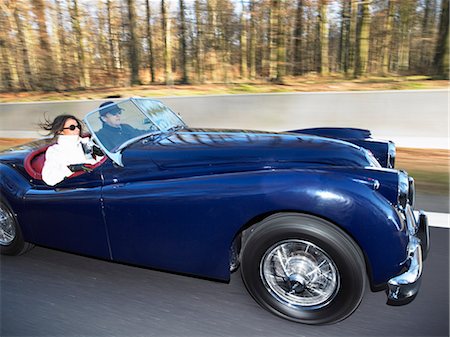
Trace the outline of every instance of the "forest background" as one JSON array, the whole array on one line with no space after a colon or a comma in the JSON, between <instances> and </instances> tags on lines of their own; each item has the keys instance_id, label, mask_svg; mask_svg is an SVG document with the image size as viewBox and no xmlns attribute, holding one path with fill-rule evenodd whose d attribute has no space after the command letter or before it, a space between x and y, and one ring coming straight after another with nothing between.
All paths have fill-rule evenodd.
<instances>
[{"instance_id":1,"label":"forest background","mask_svg":"<svg viewBox=\"0 0 450 337\"><path fill-rule=\"evenodd\" d=\"M449 0L44 0L0 0L0 102L72 99L98 99L134 96L157 96L229 93L248 93L294 91L448 88L449 68L448 30L449 26ZM418 177L418 191L444 195L444 204L449 202L449 150L398 149L398 165ZM0 139L0 150L25 141L25 139Z\"/></svg>"},{"instance_id":2,"label":"forest background","mask_svg":"<svg viewBox=\"0 0 450 337\"><path fill-rule=\"evenodd\" d=\"M242 83L255 84L268 83L281 85L316 79L362 80L370 78L372 82L389 82L392 78L429 80L434 79L448 79L448 48L449 0L164 0L0 0L0 92L89 90L88 89L156 84L219 84Z\"/></svg>"}]
</instances>

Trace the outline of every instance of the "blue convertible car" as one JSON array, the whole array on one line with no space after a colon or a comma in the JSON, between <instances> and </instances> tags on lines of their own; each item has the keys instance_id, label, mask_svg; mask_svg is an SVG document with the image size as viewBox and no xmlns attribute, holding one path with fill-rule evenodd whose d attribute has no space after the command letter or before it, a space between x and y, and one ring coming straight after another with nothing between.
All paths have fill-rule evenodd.
<instances>
[{"instance_id":1,"label":"blue convertible car","mask_svg":"<svg viewBox=\"0 0 450 337\"><path fill-rule=\"evenodd\" d=\"M160 102L149 99L128 99L87 114L84 121L94 142L106 156L88 172L78 172L51 188L40 179L46 149L52 141L45 139L6 151L0 154L1 193L0 216L0 246L2 254L19 255L36 244L108 260L224 281L230 280L230 273L239 268L248 291L260 305L277 315L295 321L310 324L332 323L343 319L356 310L368 286L372 291L386 289L388 304L405 304L415 298L420 285L423 261L429 248L429 234L426 214L414 212L414 181L406 172L394 170L395 150L394 143L372 139L368 130L337 128L304 129L281 133L239 130L195 129L187 126L178 116ZM113 136L105 131L104 117L113 106L115 115L120 115L121 129L133 130L133 134Z\"/></svg>"}]
</instances>

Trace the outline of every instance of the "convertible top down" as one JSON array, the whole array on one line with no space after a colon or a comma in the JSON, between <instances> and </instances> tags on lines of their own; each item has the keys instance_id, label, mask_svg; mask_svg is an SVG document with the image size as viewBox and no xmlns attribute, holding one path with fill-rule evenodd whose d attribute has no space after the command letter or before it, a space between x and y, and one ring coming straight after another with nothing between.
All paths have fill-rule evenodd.
<instances>
[{"instance_id":1,"label":"convertible top down","mask_svg":"<svg viewBox=\"0 0 450 337\"><path fill-rule=\"evenodd\" d=\"M399 305L412 301L419 290L423 263L429 248L428 219L424 213L414 214L414 179L405 172L395 170L395 145L391 142L372 139L369 130L338 128L323 128L296 130L282 133L240 130L197 129L188 127L180 117L158 100L133 98L114 103L123 124L138 130L135 136L125 140L107 136L101 116L109 112L97 109L87 114L84 120L94 143L106 156L88 172L78 172L53 187L42 182L41 172L46 150L53 140L43 139L0 153L0 246L2 254L17 255L39 245L114 261L224 281L228 281L231 273L239 268L247 289L257 302L276 315L301 323L318 324L337 322L350 315L360 304L368 284L372 290L386 290L389 304Z\"/></svg>"}]
</instances>

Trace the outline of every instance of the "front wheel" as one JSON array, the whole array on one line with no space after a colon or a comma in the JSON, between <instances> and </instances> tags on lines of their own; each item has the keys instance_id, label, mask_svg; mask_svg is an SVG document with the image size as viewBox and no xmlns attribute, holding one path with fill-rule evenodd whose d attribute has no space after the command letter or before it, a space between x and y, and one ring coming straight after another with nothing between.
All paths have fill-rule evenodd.
<instances>
[{"instance_id":1,"label":"front wheel","mask_svg":"<svg viewBox=\"0 0 450 337\"><path fill-rule=\"evenodd\" d=\"M264 220L253 229L251 228L243 249L241 267L242 277L248 290L258 303L268 310L284 318L305 324L321 324L337 322L349 316L360 304L366 288L365 262L362 254L356 243L343 231L327 221L308 215L287 213L272 216Z\"/></svg>"},{"instance_id":2,"label":"front wheel","mask_svg":"<svg viewBox=\"0 0 450 337\"><path fill-rule=\"evenodd\" d=\"M21 230L18 224L14 214L9 206L4 202L0 200L0 253L3 255L19 255L24 253L34 247L34 245L30 243L24 241Z\"/></svg>"}]
</instances>

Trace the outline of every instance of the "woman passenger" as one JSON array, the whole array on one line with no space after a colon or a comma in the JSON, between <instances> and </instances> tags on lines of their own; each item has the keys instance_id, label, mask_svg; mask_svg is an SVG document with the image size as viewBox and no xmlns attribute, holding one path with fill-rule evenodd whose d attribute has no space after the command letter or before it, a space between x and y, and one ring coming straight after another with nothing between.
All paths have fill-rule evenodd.
<instances>
[{"instance_id":1,"label":"woman passenger","mask_svg":"<svg viewBox=\"0 0 450 337\"><path fill-rule=\"evenodd\" d=\"M44 129L51 132L56 140L55 144L50 146L46 151L44 165L42 171L42 177L45 183L52 186L60 182L74 173L78 171L91 171L85 164L94 164L101 160L101 157L94 158L88 149L89 137L81 138L82 127L81 123L74 115L59 115L51 122L47 121L40 126Z\"/></svg>"}]
</instances>

